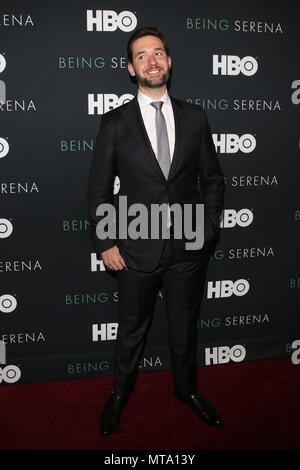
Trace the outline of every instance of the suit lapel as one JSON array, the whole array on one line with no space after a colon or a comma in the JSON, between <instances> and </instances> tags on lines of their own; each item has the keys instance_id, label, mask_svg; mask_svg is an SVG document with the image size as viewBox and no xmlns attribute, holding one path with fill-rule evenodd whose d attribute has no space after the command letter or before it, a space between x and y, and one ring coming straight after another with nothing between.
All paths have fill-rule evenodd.
<instances>
[{"instance_id":1,"label":"suit lapel","mask_svg":"<svg viewBox=\"0 0 300 470\"><path fill-rule=\"evenodd\" d=\"M163 176L161 169L157 160L147 133L140 110L138 102L137 97L135 97L128 103L126 107L120 107L120 110L122 113L127 125L140 148L147 159L148 163L152 165L156 171L160 173Z\"/></svg>"},{"instance_id":2,"label":"suit lapel","mask_svg":"<svg viewBox=\"0 0 300 470\"><path fill-rule=\"evenodd\" d=\"M143 153L147 159L148 163L152 165L156 172L158 172L163 179L165 179L158 162L147 133L143 120L137 98L136 97L128 103L126 107L120 107L120 110L131 132ZM171 98L172 106L174 115L175 129L175 143L174 152L169 173L168 180L170 179L176 170L180 161L180 145L182 133L182 118L180 114L180 102L173 98Z\"/></svg>"},{"instance_id":3,"label":"suit lapel","mask_svg":"<svg viewBox=\"0 0 300 470\"><path fill-rule=\"evenodd\" d=\"M183 124L183 120L182 113L180 109L180 102L172 97L170 97L172 105L174 117L175 127L175 144L173 156L169 173L168 180L174 175L182 157L183 156L180 150L182 142L183 130L182 128Z\"/></svg>"}]
</instances>

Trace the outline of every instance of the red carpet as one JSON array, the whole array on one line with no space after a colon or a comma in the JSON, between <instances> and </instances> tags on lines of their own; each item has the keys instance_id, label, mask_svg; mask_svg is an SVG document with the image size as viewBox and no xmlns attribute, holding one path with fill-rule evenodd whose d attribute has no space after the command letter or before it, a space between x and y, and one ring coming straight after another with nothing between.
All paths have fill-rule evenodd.
<instances>
[{"instance_id":1,"label":"red carpet","mask_svg":"<svg viewBox=\"0 0 300 470\"><path fill-rule=\"evenodd\" d=\"M99 414L110 392L112 378L87 379L56 382L0 386L1 409L0 430L0 449L63 449L76 450L101 449L160 450L165 449L218 450L295 450L300 448L300 365L293 365L289 359L277 359L273 360L205 367L198 368L199 389L214 405L224 419L224 428L212 428L199 421L188 408L173 397L173 387L170 371L165 371L140 374L136 388L124 412L118 433L107 439L103 438L98 434L98 424Z\"/></svg>"}]
</instances>

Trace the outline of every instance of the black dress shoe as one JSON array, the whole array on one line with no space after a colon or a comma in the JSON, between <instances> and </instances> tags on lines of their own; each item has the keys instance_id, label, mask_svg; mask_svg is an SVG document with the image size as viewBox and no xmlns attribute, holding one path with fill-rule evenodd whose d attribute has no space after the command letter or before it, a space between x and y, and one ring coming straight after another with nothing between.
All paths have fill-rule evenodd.
<instances>
[{"instance_id":1,"label":"black dress shoe","mask_svg":"<svg viewBox=\"0 0 300 470\"><path fill-rule=\"evenodd\" d=\"M197 392L192 393L189 395L182 395L175 392L175 397L179 400L187 404L196 414L199 418L207 424L217 427L221 426L223 423L222 418L218 415L216 411L210 403Z\"/></svg>"},{"instance_id":2,"label":"black dress shoe","mask_svg":"<svg viewBox=\"0 0 300 470\"><path fill-rule=\"evenodd\" d=\"M117 430L122 412L127 400L123 396L119 395L114 392L112 392L104 408L100 418L100 430L101 434L105 437L109 437L111 435Z\"/></svg>"}]
</instances>

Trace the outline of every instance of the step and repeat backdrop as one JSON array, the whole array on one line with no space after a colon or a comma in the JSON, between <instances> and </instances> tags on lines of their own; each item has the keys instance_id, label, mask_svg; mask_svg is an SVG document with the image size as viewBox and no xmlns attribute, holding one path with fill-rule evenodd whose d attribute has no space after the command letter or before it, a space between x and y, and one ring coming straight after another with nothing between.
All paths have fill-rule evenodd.
<instances>
[{"instance_id":1,"label":"step and repeat backdrop","mask_svg":"<svg viewBox=\"0 0 300 470\"><path fill-rule=\"evenodd\" d=\"M106 271L90 240L86 195L88 174L96 135L103 114L134 97L136 89L127 72L126 45L130 34L137 28L148 25L157 25L168 37L173 65L170 95L203 107L207 113L221 166L226 178L226 199L221 223L221 238L211 259L198 327L199 345L197 363L201 366L293 356L299 363L300 335L299 304L300 282L299 251L300 202L299 198L300 144L299 112L300 108L299 9L294 1L224 1L209 0L176 2L135 0L3 1L0 6L0 353L0 380L3 384L99 377L112 374L112 361L118 325L118 291L116 279ZM160 290L146 347L140 362L140 372L170 368L163 294Z\"/></svg>"}]
</instances>

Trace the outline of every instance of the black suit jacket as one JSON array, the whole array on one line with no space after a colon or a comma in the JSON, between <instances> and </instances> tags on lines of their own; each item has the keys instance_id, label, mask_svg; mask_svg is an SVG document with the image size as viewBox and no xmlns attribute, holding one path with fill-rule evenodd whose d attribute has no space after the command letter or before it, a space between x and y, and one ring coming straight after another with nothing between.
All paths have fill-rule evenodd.
<instances>
[{"instance_id":1,"label":"black suit jacket","mask_svg":"<svg viewBox=\"0 0 300 470\"><path fill-rule=\"evenodd\" d=\"M101 217L95 216L98 205L105 203L114 204L118 211L118 197L126 195L128 199L128 205L140 202L150 208L151 204L170 203L189 204L204 203L205 211L205 243L201 250L185 251L186 239L176 240L177 247L181 250L186 259L196 259L205 250L212 246L217 239L219 231L219 219L223 205L224 179L219 164L205 112L202 108L171 97L175 124L175 147L168 179L165 179L153 150L144 125L136 96L133 100L103 115L95 146L90 172L88 188L88 203L91 233L96 251L99 253L117 244L127 265L132 268L149 272L157 268L164 244L164 239L112 239L100 240L96 234L96 226ZM117 196L112 195L115 175L120 177L120 189ZM128 217L128 223L132 218Z\"/></svg>"}]
</instances>

